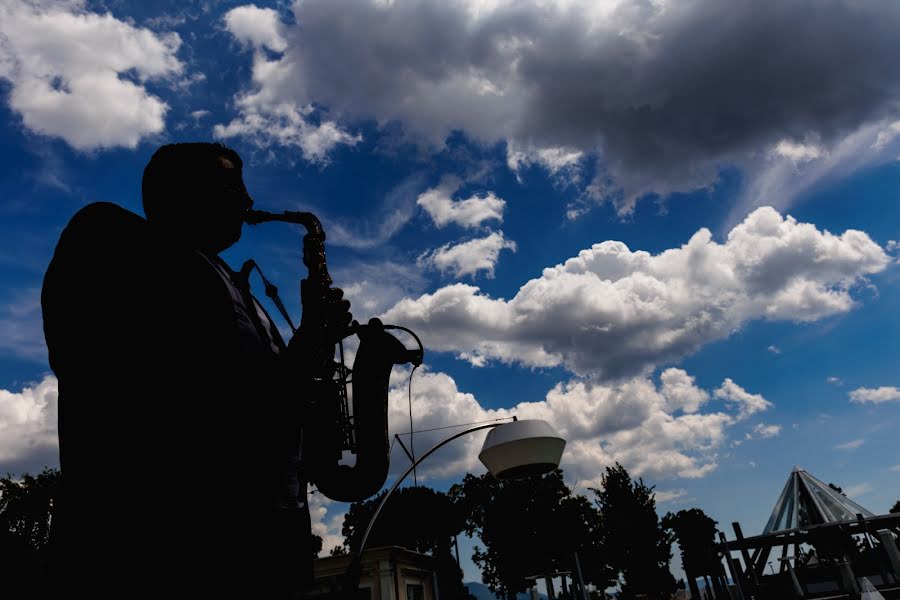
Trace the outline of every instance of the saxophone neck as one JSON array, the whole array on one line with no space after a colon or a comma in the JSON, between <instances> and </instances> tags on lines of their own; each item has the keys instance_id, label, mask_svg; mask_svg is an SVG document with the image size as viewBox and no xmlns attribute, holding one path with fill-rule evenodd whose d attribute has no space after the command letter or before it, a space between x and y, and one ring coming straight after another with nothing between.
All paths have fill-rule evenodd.
<instances>
[{"instance_id":1,"label":"saxophone neck","mask_svg":"<svg viewBox=\"0 0 900 600\"><path fill-rule=\"evenodd\" d=\"M307 232L303 239L303 262L309 272L309 278L317 288L324 289L332 285L332 281L328 273L324 247L326 236L320 221L314 214L309 212L287 211L276 213L250 209L245 212L243 220L248 224L255 225L266 222L281 222L299 224L304 226Z\"/></svg>"},{"instance_id":2,"label":"saxophone neck","mask_svg":"<svg viewBox=\"0 0 900 600\"><path fill-rule=\"evenodd\" d=\"M246 211L243 219L247 224L256 225L260 223L273 221L300 224L306 228L307 234L324 241L326 236L319 219L312 212L289 211L285 211L281 213L274 213L251 209Z\"/></svg>"}]
</instances>

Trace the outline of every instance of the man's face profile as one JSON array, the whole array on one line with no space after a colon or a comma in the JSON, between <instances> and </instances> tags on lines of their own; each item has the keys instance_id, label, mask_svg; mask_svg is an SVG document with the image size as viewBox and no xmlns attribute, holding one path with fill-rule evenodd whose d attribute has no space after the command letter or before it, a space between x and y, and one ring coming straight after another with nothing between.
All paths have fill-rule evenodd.
<instances>
[{"instance_id":1,"label":"man's face profile","mask_svg":"<svg viewBox=\"0 0 900 600\"><path fill-rule=\"evenodd\" d=\"M202 220L199 224L204 230L202 249L217 253L225 250L240 239L244 215L253 203L244 185L241 169L235 166L234 162L223 156L219 156L212 167L204 174L206 179L201 185L202 197L197 199L203 208L198 216Z\"/></svg>"}]
</instances>

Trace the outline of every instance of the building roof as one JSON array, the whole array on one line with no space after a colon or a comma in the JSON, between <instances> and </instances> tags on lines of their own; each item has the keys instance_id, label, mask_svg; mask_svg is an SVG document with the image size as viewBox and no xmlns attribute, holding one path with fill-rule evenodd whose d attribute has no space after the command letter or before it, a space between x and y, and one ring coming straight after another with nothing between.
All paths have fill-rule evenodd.
<instances>
[{"instance_id":1,"label":"building roof","mask_svg":"<svg viewBox=\"0 0 900 600\"><path fill-rule=\"evenodd\" d=\"M857 514L861 514L865 517L874 517L875 515L840 492L819 480L800 467L794 467L765 527L763 535L781 531L829 523L851 522L857 519Z\"/></svg>"}]
</instances>

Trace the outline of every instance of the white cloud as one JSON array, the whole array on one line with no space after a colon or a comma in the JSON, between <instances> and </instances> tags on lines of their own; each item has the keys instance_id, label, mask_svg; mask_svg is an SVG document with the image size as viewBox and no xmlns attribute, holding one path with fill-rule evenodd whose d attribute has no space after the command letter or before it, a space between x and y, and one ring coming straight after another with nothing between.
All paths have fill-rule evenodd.
<instances>
[{"instance_id":1,"label":"white cloud","mask_svg":"<svg viewBox=\"0 0 900 600\"><path fill-rule=\"evenodd\" d=\"M769 207L755 211L729 233L724 243L716 243L707 229L701 229L684 245L655 255L630 249L621 242L607 241L597 244L559 265L545 269L540 277L526 282L510 300L489 297L474 286L456 283L415 299L404 299L383 315L392 322L403 322L418 332L428 348L464 354L471 360L493 359L531 366L563 366L576 373L595 373L607 378L633 375L683 357L711 341L726 337L753 319L812 321L849 311L855 304L849 291L867 275L885 270L891 260L864 232L849 230L839 236L781 215Z\"/></svg>"},{"instance_id":2,"label":"white cloud","mask_svg":"<svg viewBox=\"0 0 900 600\"><path fill-rule=\"evenodd\" d=\"M320 536L323 541L319 557L326 557L334 547L343 545L344 538L341 532L344 518L349 509L349 504L330 500L320 493L313 493L308 496L308 500L313 533Z\"/></svg>"},{"instance_id":3,"label":"white cloud","mask_svg":"<svg viewBox=\"0 0 900 600\"><path fill-rule=\"evenodd\" d=\"M871 403L876 404L893 401L900 401L900 388L888 386L884 386L876 388L866 388L862 387L848 393L852 402L861 404L866 403Z\"/></svg>"},{"instance_id":4,"label":"white cloud","mask_svg":"<svg viewBox=\"0 0 900 600\"><path fill-rule=\"evenodd\" d=\"M396 185L377 202L370 213L360 215L354 219L342 218L340 220L327 218L317 209L328 236L328 243L358 249L368 249L378 247L392 238L413 218L416 208L415 199L422 186L420 175L413 175L406 178Z\"/></svg>"},{"instance_id":5,"label":"white cloud","mask_svg":"<svg viewBox=\"0 0 900 600\"><path fill-rule=\"evenodd\" d=\"M733 382L730 378L726 378L722 384L715 392L715 396L728 402L738 407L739 411L739 418L743 419L761 411L768 409L772 404L758 394L753 394L749 393L740 386Z\"/></svg>"},{"instance_id":6,"label":"white cloud","mask_svg":"<svg viewBox=\"0 0 900 600\"><path fill-rule=\"evenodd\" d=\"M662 372L660 377L662 384L661 391L672 411L681 410L687 413L696 413L700 407L709 400L709 394L695 385L694 378L688 375L685 371L675 368L669 368Z\"/></svg>"},{"instance_id":7,"label":"white cloud","mask_svg":"<svg viewBox=\"0 0 900 600\"><path fill-rule=\"evenodd\" d=\"M900 134L900 121L894 121L883 127L878 133L872 147L875 150L881 150L887 146L892 140Z\"/></svg>"},{"instance_id":8,"label":"white cloud","mask_svg":"<svg viewBox=\"0 0 900 600\"><path fill-rule=\"evenodd\" d=\"M561 465L570 480L585 486L597 486L604 467L618 461L635 475L658 478L673 477L698 478L714 470L718 464L718 449L727 441L729 429L744 419L739 411L685 413L667 397L673 378L680 380L680 393L695 398L708 397L708 392L692 386L693 378L683 371L673 372L659 385L649 378L639 376L608 385L575 380L558 384L541 401L524 401L510 408L485 409L473 395L460 391L454 380L446 374L431 372L426 368L416 372L412 382L412 411L416 430L479 422L515 415L520 419L537 418L547 421L568 441ZM463 437L442 449L418 470L419 479L455 477L467 471L478 472L482 470L476 458L485 435L479 433ZM391 434L409 432L407 384L408 370L394 373L389 400L389 419ZM414 439L416 455L458 430L445 429L417 434ZM410 463L399 448L395 448L392 463L395 472Z\"/></svg>"},{"instance_id":9,"label":"white cloud","mask_svg":"<svg viewBox=\"0 0 900 600\"><path fill-rule=\"evenodd\" d=\"M565 182L577 183L580 179L580 163L585 157L585 152L576 149L559 147L555 148L519 148L515 142L510 142L507 147L507 165L516 175L521 183L521 170L529 165L536 164L547 170L550 174L558 177L562 176Z\"/></svg>"},{"instance_id":10,"label":"white cloud","mask_svg":"<svg viewBox=\"0 0 900 600\"><path fill-rule=\"evenodd\" d=\"M772 151L774 155L788 159L795 163L804 163L819 158L823 155L823 150L814 144L804 144L795 142L788 140L780 140Z\"/></svg>"},{"instance_id":11,"label":"white cloud","mask_svg":"<svg viewBox=\"0 0 900 600\"><path fill-rule=\"evenodd\" d=\"M687 495L687 491L684 489L678 488L680 489L668 490L655 490L654 493L657 505L669 503L685 499Z\"/></svg>"},{"instance_id":12,"label":"white cloud","mask_svg":"<svg viewBox=\"0 0 900 600\"><path fill-rule=\"evenodd\" d=\"M500 251L506 249L515 251L517 247L514 241L506 239L502 232L493 232L485 237L471 240L457 244L446 244L435 250L422 255L419 260L421 264L432 267L443 273L450 271L457 279L470 274L473 278L480 272L484 272L489 279L494 277L494 268L499 258Z\"/></svg>"},{"instance_id":13,"label":"white cloud","mask_svg":"<svg viewBox=\"0 0 900 600\"><path fill-rule=\"evenodd\" d=\"M867 494L875 489L873 485L867 482L862 482L862 483L851 485L843 489L846 496L852 499L853 498Z\"/></svg>"},{"instance_id":14,"label":"white cloud","mask_svg":"<svg viewBox=\"0 0 900 600\"><path fill-rule=\"evenodd\" d=\"M137 28L108 14L89 13L83 2L41 3L14 0L0 5L0 76L11 83L9 102L12 110L21 116L25 127L40 134L62 138L75 149L84 150L120 146L134 148L142 138L163 131L167 104L147 91L146 82L154 80L171 80L182 73L183 65L175 56L182 41L176 33L158 34L143 28Z\"/></svg>"},{"instance_id":15,"label":"white cloud","mask_svg":"<svg viewBox=\"0 0 900 600\"><path fill-rule=\"evenodd\" d=\"M782 429L782 425L759 423L753 428L753 432L762 438L770 438L779 435Z\"/></svg>"},{"instance_id":16,"label":"white cloud","mask_svg":"<svg viewBox=\"0 0 900 600\"><path fill-rule=\"evenodd\" d=\"M33 361L46 363L47 357L47 351L43 333L43 325L39 289L25 289L6 299L0 309L0 353L7 354Z\"/></svg>"},{"instance_id":17,"label":"white cloud","mask_svg":"<svg viewBox=\"0 0 900 600\"><path fill-rule=\"evenodd\" d=\"M253 48L252 77L252 89L238 94L234 100L240 115L226 124L215 124L212 134L217 138L243 137L255 145L263 147L275 144L299 149L307 161L327 165L331 151L342 145L352 146L363 140L360 135L351 134L334 121L324 118L323 113L315 109L312 102L297 102L286 98L283 90L293 86L293 65L287 57L270 59L262 48L279 51L286 50L288 44L282 36L284 28L274 10L249 5L232 9L224 16L225 27L239 42Z\"/></svg>"},{"instance_id":18,"label":"white cloud","mask_svg":"<svg viewBox=\"0 0 900 600\"><path fill-rule=\"evenodd\" d=\"M767 347L768 351L776 355L781 353L781 352L780 348L774 345L771 345Z\"/></svg>"},{"instance_id":19,"label":"white cloud","mask_svg":"<svg viewBox=\"0 0 900 600\"><path fill-rule=\"evenodd\" d=\"M891 162L900 154L900 147L894 137L885 138L884 133L892 127L885 119L877 119L870 122L863 123L820 147L795 146L785 155L771 154L764 160L750 160L745 164L746 178L749 183L743 190L731 213L730 221L735 222L747 211L764 204L780 209L790 206L793 200L829 182L833 182L867 166Z\"/></svg>"},{"instance_id":20,"label":"white cloud","mask_svg":"<svg viewBox=\"0 0 900 600\"><path fill-rule=\"evenodd\" d=\"M489 192L483 196L474 195L466 199L454 200L453 196L459 186L458 181L450 180L443 183L422 193L417 200L417 204L427 212L437 227L442 228L448 224L455 223L465 227L479 227L486 221L493 220L502 222L506 202L496 196L493 192Z\"/></svg>"},{"instance_id":21,"label":"white cloud","mask_svg":"<svg viewBox=\"0 0 900 600\"><path fill-rule=\"evenodd\" d=\"M900 472L900 464L899 464L889 468L889 471L894 472Z\"/></svg>"},{"instance_id":22,"label":"white cloud","mask_svg":"<svg viewBox=\"0 0 900 600\"><path fill-rule=\"evenodd\" d=\"M236 137L243 137L258 146L266 146L275 143L285 146L299 148L304 158L312 163L325 164L329 161L329 153L340 145L354 145L362 139L360 135L352 135L332 121L323 121L317 124L310 122L308 118L315 112L311 106L301 107L290 104L271 105L267 104L254 105L258 94L250 92L237 98L236 103L241 110L242 115L226 125L216 124L213 130L214 137L221 139ZM254 69L266 70L260 64L268 61L262 54L257 54L254 59Z\"/></svg>"},{"instance_id":23,"label":"white cloud","mask_svg":"<svg viewBox=\"0 0 900 600\"><path fill-rule=\"evenodd\" d=\"M865 439L856 439L841 444L835 445L834 449L849 451L852 451L857 449L865 443Z\"/></svg>"},{"instance_id":24,"label":"white cloud","mask_svg":"<svg viewBox=\"0 0 900 600\"><path fill-rule=\"evenodd\" d=\"M56 453L58 449L57 418L58 383L55 377L47 375L40 383L23 388L19 393L0 389L0 471L5 472L36 472L43 466L58 466Z\"/></svg>"},{"instance_id":25,"label":"white cloud","mask_svg":"<svg viewBox=\"0 0 900 600\"><path fill-rule=\"evenodd\" d=\"M405 262L396 262L384 260L369 262L344 262L330 269L335 285L343 289L345 298L351 302L351 309L355 318L361 322L367 321L370 317L378 315L401 299L410 295L421 293L426 287L427 283L420 269Z\"/></svg>"},{"instance_id":26,"label":"white cloud","mask_svg":"<svg viewBox=\"0 0 900 600\"><path fill-rule=\"evenodd\" d=\"M835 385L839 386L844 384L843 380L840 377L834 376L828 376L826 380L829 384Z\"/></svg>"},{"instance_id":27,"label":"white cloud","mask_svg":"<svg viewBox=\"0 0 900 600\"><path fill-rule=\"evenodd\" d=\"M224 17L226 29L240 42L255 48L264 47L277 52L281 52L287 49L287 43L281 34L282 26L277 11L269 8L260 8L254 5L247 5L234 8L228 11Z\"/></svg>"}]
</instances>

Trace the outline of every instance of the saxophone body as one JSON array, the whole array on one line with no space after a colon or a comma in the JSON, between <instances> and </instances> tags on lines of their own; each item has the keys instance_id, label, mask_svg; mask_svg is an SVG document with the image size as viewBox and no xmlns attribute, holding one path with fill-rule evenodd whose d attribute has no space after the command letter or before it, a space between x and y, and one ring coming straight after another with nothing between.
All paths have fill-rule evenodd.
<instances>
[{"instance_id":1,"label":"saxophone body","mask_svg":"<svg viewBox=\"0 0 900 600\"><path fill-rule=\"evenodd\" d=\"M334 500L346 502L360 501L377 493L386 482L389 466L388 413L388 395L390 374L394 365L406 364L421 365L424 349L408 350L388 329L404 329L418 339L413 332L401 327L382 324L380 320L373 318L364 326L353 321L343 338L355 335L360 339L352 370L344 364L342 342L340 346L340 361L333 360L334 350L332 346L329 359L315 366L310 397L305 398L302 449L302 467L304 476L326 496ZM303 263L309 273L303 284L304 311L312 308L308 303L323 302L333 283L327 269L324 246L325 234L317 217L309 212L268 213L249 209L244 220L249 224L276 221L303 225L307 231L303 239ZM347 451L355 455L355 465L339 464Z\"/></svg>"}]
</instances>

